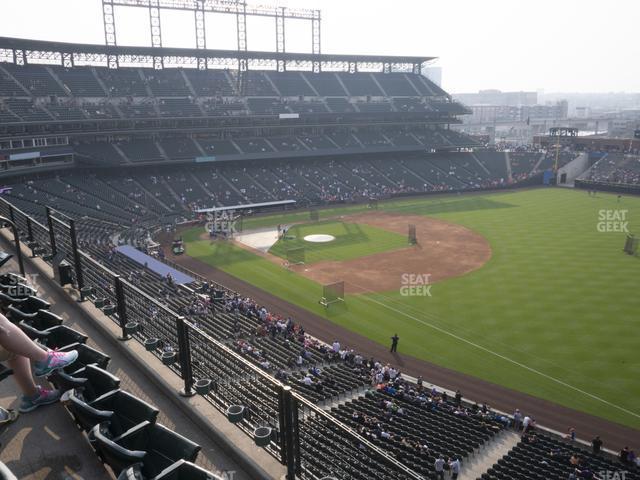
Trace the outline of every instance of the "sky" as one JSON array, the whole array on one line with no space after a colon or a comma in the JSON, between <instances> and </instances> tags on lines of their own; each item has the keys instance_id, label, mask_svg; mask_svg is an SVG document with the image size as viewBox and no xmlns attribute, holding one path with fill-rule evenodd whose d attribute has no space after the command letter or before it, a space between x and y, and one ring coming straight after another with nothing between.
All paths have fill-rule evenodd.
<instances>
[{"instance_id":1,"label":"sky","mask_svg":"<svg viewBox=\"0 0 640 480\"><path fill-rule=\"evenodd\" d=\"M435 64L443 69L443 87L451 93L475 92L482 89L518 90L556 92L640 92L640 44L637 27L640 16L640 0L439 0L278 0L247 1L247 3L273 4L294 8L319 8L322 12L322 53L438 56ZM104 44L104 37L100 0L0 0L0 36L62 41ZM116 10L118 45L150 45L147 10L119 6ZM162 11L163 46L195 47L194 17L188 13ZM229 15L207 14L207 48L236 49L235 18ZM273 19L248 19L247 41L249 50L276 50ZM311 32L309 22L287 21L287 51L309 52L311 48Z\"/></svg>"}]
</instances>

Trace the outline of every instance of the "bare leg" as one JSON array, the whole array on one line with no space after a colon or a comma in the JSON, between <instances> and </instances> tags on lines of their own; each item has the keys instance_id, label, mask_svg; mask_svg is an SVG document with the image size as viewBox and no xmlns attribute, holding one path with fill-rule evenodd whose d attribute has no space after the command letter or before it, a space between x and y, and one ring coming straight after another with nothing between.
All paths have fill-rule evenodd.
<instances>
[{"instance_id":1,"label":"bare leg","mask_svg":"<svg viewBox=\"0 0 640 480\"><path fill-rule=\"evenodd\" d=\"M47 360L48 356L48 352L39 346L15 325L10 322L4 315L0 314L0 344L6 350L20 356L26 357L34 361L43 362Z\"/></svg>"},{"instance_id":2,"label":"bare leg","mask_svg":"<svg viewBox=\"0 0 640 480\"><path fill-rule=\"evenodd\" d=\"M23 356L17 356L7 362L10 367L14 372L13 377L16 383L25 396L32 397L39 393L32 376L31 367L29 359Z\"/></svg>"}]
</instances>

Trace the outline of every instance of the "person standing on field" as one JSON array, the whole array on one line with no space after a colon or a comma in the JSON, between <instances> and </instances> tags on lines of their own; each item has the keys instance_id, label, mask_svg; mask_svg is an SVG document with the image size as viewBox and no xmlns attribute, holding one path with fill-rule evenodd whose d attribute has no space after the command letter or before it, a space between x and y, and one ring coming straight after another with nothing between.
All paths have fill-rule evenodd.
<instances>
[{"instance_id":1,"label":"person standing on field","mask_svg":"<svg viewBox=\"0 0 640 480\"><path fill-rule=\"evenodd\" d=\"M391 353L393 353L397 352L397 349L399 338L397 334L397 333L392 337L391 338L392 342L390 350Z\"/></svg>"}]
</instances>

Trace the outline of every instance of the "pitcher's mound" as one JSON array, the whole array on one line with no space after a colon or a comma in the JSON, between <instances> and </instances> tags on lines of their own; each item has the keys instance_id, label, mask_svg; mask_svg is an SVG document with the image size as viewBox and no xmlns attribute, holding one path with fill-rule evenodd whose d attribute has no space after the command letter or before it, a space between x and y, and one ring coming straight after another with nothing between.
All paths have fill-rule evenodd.
<instances>
[{"instance_id":1,"label":"pitcher's mound","mask_svg":"<svg viewBox=\"0 0 640 480\"><path fill-rule=\"evenodd\" d=\"M335 238L333 235L325 234L312 234L304 237L304 240L309 242L316 243L326 243L335 240Z\"/></svg>"}]
</instances>

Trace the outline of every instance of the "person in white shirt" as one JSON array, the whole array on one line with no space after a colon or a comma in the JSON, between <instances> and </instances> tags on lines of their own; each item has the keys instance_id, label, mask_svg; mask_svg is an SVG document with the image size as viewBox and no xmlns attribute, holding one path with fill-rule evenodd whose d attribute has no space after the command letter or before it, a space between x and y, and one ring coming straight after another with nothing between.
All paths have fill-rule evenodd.
<instances>
[{"instance_id":1,"label":"person in white shirt","mask_svg":"<svg viewBox=\"0 0 640 480\"><path fill-rule=\"evenodd\" d=\"M531 423L531 419L528 415L526 416L525 416L522 423L523 429L523 433L526 433L528 428Z\"/></svg>"},{"instance_id":2,"label":"person in white shirt","mask_svg":"<svg viewBox=\"0 0 640 480\"><path fill-rule=\"evenodd\" d=\"M453 480L457 479L460 472L461 465L459 460L460 459L456 458L455 459L449 462L450 469L451 473L451 479Z\"/></svg>"},{"instance_id":3,"label":"person in white shirt","mask_svg":"<svg viewBox=\"0 0 640 480\"><path fill-rule=\"evenodd\" d=\"M338 353L340 350L341 345L340 344L337 340L335 340L332 346L334 353Z\"/></svg>"},{"instance_id":4,"label":"person in white shirt","mask_svg":"<svg viewBox=\"0 0 640 480\"><path fill-rule=\"evenodd\" d=\"M513 415L514 427L515 430L520 430L522 424L522 420L523 420L522 414L519 409L516 409Z\"/></svg>"},{"instance_id":5,"label":"person in white shirt","mask_svg":"<svg viewBox=\"0 0 640 480\"><path fill-rule=\"evenodd\" d=\"M303 383L308 386L311 386L313 382L312 381L311 377L308 375L306 375L303 380Z\"/></svg>"},{"instance_id":6,"label":"person in white shirt","mask_svg":"<svg viewBox=\"0 0 640 480\"><path fill-rule=\"evenodd\" d=\"M444 469L445 461L442 457L442 455L439 455L435 461L434 463L434 467L436 475L436 479L444 480Z\"/></svg>"}]
</instances>

